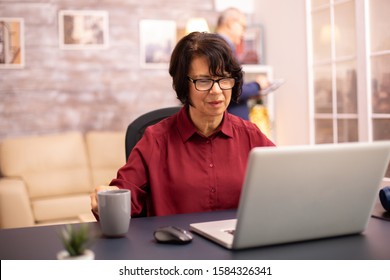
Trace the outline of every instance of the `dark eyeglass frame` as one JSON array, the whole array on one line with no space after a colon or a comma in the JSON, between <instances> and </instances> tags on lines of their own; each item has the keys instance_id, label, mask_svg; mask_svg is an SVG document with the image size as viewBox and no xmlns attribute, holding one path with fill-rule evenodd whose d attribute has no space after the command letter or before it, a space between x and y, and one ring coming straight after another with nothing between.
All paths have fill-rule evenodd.
<instances>
[{"instance_id":1,"label":"dark eyeglass frame","mask_svg":"<svg viewBox=\"0 0 390 280\"><path fill-rule=\"evenodd\" d=\"M200 91L208 91L213 87L215 83L217 83L221 90L228 90L233 88L236 82L236 79L233 77L224 77L217 79L213 80L215 79L206 78L192 79L191 77L187 76L188 80L192 82L197 90ZM211 86L207 89L198 89L197 84L198 81L212 81L212 82ZM225 79L233 80L234 82L232 86L227 88L226 87L222 87L220 83L221 80L227 80Z\"/></svg>"}]
</instances>

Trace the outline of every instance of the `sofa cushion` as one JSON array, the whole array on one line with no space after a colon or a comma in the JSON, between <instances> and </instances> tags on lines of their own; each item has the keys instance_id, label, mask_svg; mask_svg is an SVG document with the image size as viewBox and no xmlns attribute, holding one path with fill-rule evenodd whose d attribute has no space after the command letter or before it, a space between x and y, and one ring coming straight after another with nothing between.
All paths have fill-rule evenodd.
<instances>
[{"instance_id":1,"label":"sofa cushion","mask_svg":"<svg viewBox=\"0 0 390 280\"><path fill-rule=\"evenodd\" d=\"M24 137L4 140L0 148L0 164L4 176L13 177L21 177L25 182L31 199L76 194L89 193L92 188L91 178L83 135L79 131L59 134L40 136Z\"/></svg>"},{"instance_id":2,"label":"sofa cushion","mask_svg":"<svg viewBox=\"0 0 390 280\"><path fill-rule=\"evenodd\" d=\"M34 225L35 221L33 215L30 202L25 184L22 180L7 178L0 178L0 228L4 228L21 227L30 226Z\"/></svg>"},{"instance_id":3,"label":"sofa cushion","mask_svg":"<svg viewBox=\"0 0 390 280\"><path fill-rule=\"evenodd\" d=\"M56 197L37 199L32 200L32 207L35 219L37 223L39 223L56 220L63 219L67 219L71 218L78 219L78 216L83 213L91 213L90 208L90 199L89 194L83 194L79 195L72 195Z\"/></svg>"},{"instance_id":4,"label":"sofa cushion","mask_svg":"<svg viewBox=\"0 0 390 280\"><path fill-rule=\"evenodd\" d=\"M107 132L91 131L86 133L86 140L89 159L90 167L91 165L92 181L94 186L104 185L108 185L116 175L118 169L126 163L125 152L125 132Z\"/></svg>"}]
</instances>

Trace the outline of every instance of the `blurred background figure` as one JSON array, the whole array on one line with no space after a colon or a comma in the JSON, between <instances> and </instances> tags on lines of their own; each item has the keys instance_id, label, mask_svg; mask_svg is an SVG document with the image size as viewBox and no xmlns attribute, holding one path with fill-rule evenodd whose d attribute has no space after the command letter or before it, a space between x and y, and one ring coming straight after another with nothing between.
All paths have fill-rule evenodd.
<instances>
[{"instance_id":1,"label":"blurred background figure","mask_svg":"<svg viewBox=\"0 0 390 280\"><path fill-rule=\"evenodd\" d=\"M221 12L217 22L216 32L228 43L236 57L238 58L237 51L237 47L241 44L247 24L246 15L236 8L228 8ZM255 81L244 83L242 89L242 93L239 99L238 103L231 102L228 108L229 112L246 120L249 120L249 108L247 103L249 99L257 99L261 98L260 94L260 90L267 88L270 84L266 76L260 75L256 77Z\"/></svg>"}]
</instances>

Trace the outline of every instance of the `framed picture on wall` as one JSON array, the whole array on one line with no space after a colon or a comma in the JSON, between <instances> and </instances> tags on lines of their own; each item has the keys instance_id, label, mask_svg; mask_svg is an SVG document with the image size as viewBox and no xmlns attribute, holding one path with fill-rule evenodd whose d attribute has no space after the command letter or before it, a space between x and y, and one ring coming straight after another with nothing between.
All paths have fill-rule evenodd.
<instances>
[{"instance_id":1,"label":"framed picture on wall","mask_svg":"<svg viewBox=\"0 0 390 280\"><path fill-rule=\"evenodd\" d=\"M242 43L237 49L237 54L238 52L239 59L242 64L265 64L264 53L264 29L260 24L255 26L250 26L246 29Z\"/></svg>"},{"instance_id":2,"label":"framed picture on wall","mask_svg":"<svg viewBox=\"0 0 390 280\"><path fill-rule=\"evenodd\" d=\"M59 12L59 40L60 48L72 50L79 49L106 49L109 43L108 28L108 12L106 11L71 10L63 10Z\"/></svg>"},{"instance_id":3,"label":"framed picture on wall","mask_svg":"<svg viewBox=\"0 0 390 280\"><path fill-rule=\"evenodd\" d=\"M19 68L24 68L24 22L23 18L12 18L0 17L0 69Z\"/></svg>"},{"instance_id":4,"label":"framed picture on wall","mask_svg":"<svg viewBox=\"0 0 390 280\"><path fill-rule=\"evenodd\" d=\"M141 20L139 25L140 29L140 60L141 67L146 68L168 68L169 63L171 54L176 43L176 37L177 33L176 26L176 22L172 20Z\"/></svg>"}]
</instances>

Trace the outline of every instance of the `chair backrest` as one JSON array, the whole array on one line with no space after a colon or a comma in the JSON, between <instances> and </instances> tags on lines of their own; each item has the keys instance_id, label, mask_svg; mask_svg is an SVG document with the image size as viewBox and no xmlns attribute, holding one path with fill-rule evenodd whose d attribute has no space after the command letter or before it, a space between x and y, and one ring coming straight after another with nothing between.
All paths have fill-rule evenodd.
<instances>
[{"instance_id":1,"label":"chair backrest","mask_svg":"<svg viewBox=\"0 0 390 280\"><path fill-rule=\"evenodd\" d=\"M146 128L151 125L155 124L162 120L178 112L182 108L178 106L176 107L169 107L155 110L144 114L139 117L130 124L129 125L126 132L125 142L126 154L126 160L128 159L129 155L133 148L143 135Z\"/></svg>"}]
</instances>

